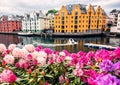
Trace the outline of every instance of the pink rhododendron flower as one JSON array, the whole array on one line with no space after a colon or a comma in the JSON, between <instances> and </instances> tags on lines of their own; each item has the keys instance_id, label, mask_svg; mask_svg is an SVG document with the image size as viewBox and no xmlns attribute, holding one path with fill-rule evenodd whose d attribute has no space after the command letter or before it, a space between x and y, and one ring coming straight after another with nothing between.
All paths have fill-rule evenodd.
<instances>
[{"instance_id":1,"label":"pink rhododendron flower","mask_svg":"<svg viewBox=\"0 0 120 85\"><path fill-rule=\"evenodd\" d=\"M24 47L27 51L31 53L34 52L35 48L32 44L27 44L29 45L25 45Z\"/></svg>"},{"instance_id":2,"label":"pink rhododendron flower","mask_svg":"<svg viewBox=\"0 0 120 85\"><path fill-rule=\"evenodd\" d=\"M12 54L13 56L18 58L22 55L20 55L21 53L21 49L19 48L15 48L14 50L13 48Z\"/></svg>"},{"instance_id":3,"label":"pink rhododendron flower","mask_svg":"<svg viewBox=\"0 0 120 85\"><path fill-rule=\"evenodd\" d=\"M63 52L59 52L60 57L61 56L65 56L65 53Z\"/></svg>"},{"instance_id":4,"label":"pink rhododendron flower","mask_svg":"<svg viewBox=\"0 0 120 85\"><path fill-rule=\"evenodd\" d=\"M7 54L9 54L11 51L7 49L5 52Z\"/></svg>"},{"instance_id":5,"label":"pink rhododendron flower","mask_svg":"<svg viewBox=\"0 0 120 85\"><path fill-rule=\"evenodd\" d=\"M40 66L44 66L46 63L46 58L45 58L41 56L42 57L37 57L37 60L40 65Z\"/></svg>"},{"instance_id":6,"label":"pink rhododendron flower","mask_svg":"<svg viewBox=\"0 0 120 85\"><path fill-rule=\"evenodd\" d=\"M39 53L39 57L45 57L43 58L47 59L47 53L43 51L40 51Z\"/></svg>"},{"instance_id":7,"label":"pink rhododendron flower","mask_svg":"<svg viewBox=\"0 0 120 85\"><path fill-rule=\"evenodd\" d=\"M61 84L65 82L65 80L62 74L60 77L59 75L59 83Z\"/></svg>"},{"instance_id":8,"label":"pink rhododendron flower","mask_svg":"<svg viewBox=\"0 0 120 85\"><path fill-rule=\"evenodd\" d=\"M36 66L38 63L39 62L35 59L34 59L32 64Z\"/></svg>"},{"instance_id":9,"label":"pink rhododendron flower","mask_svg":"<svg viewBox=\"0 0 120 85\"><path fill-rule=\"evenodd\" d=\"M82 51L79 51L77 54L77 56L81 57L82 56L86 56L86 53Z\"/></svg>"},{"instance_id":10,"label":"pink rhododendron flower","mask_svg":"<svg viewBox=\"0 0 120 85\"><path fill-rule=\"evenodd\" d=\"M67 56L66 55L65 60L70 61L73 59L69 56Z\"/></svg>"},{"instance_id":11,"label":"pink rhododendron flower","mask_svg":"<svg viewBox=\"0 0 120 85\"><path fill-rule=\"evenodd\" d=\"M8 64L14 64L14 60L15 60L13 56L11 55L4 55L6 56L2 59Z\"/></svg>"},{"instance_id":12,"label":"pink rhododendron flower","mask_svg":"<svg viewBox=\"0 0 120 85\"><path fill-rule=\"evenodd\" d=\"M120 58L120 47L117 48L113 51L114 59L119 58Z\"/></svg>"},{"instance_id":13,"label":"pink rhododendron flower","mask_svg":"<svg viewBox=\"0 0 120 85\"><path fill-rule=\"evenodd\" d=\"M38 59L36 58L42 55L38 52L36 51L35 51L32 53L31 53L33 57L33 59Z\"/></svg>"},{"instance_id":14,"label":"pink rhododendron flower","mask_svg":"<svg viewBox=\"0 0 120 85\"><path fill-rule=\"evenodd\" d=\"M25 70L30 66L30 62L26 62L22 64L22 68L26 69Z\"/></svg>"},{"instance_id":15,"label":"pink rhododendron flower","mask_svg":"<svg viewBox=\"0 0 120 85\"><path fill-rule=\"evenodd\" d=\"M47 80L45 83L45 85L50 85Z\"/></svg>"},{"instance_id":16,"label":"pink rhododendron flower","mask_svg":"<svg viewBox=\"0 0 120 85\"><path fill-rule=\"evenodd\" d=\"M55 61L53 59L49 59L48 64L53 64Z\"/></svg>"},{"instance_id":17,"label":"pink rhododendron flower","mask_svg":"<svg viewBox=\"0 0 120 85\"><path fill-rule=\"evenodd\" d=\"M101 63L102 60L106 60L107 59L111 60L111 55L110 57L109 51L108 51L104 49L100 49L102 50L98 50L95 54L95 59L96 61L100 61Z\"/></svg>"},{"instance_id":18,"label":"pink rhododendron flower","mask_svg":"<svg viewBox=\"0 0 120 85\"><path fill-rule=\"evenodd\" d=\"M8 46L8 50L13 51L13 49L17 48L16 47L16 45L15 44L11 44Z\"/></svg>"},{"instance_id":19,"label":"pink rhododendron flower","mask_svg":"<svg viewBox=\"0 0 120 85\"><path fill-rule=\"evenodd\" d=\"M73 74L79 77L83 75L83 70L81 69L75 69L73 72Z\"/></svg>"},{"instance_id":20,"label":"pink rhododendron flower","mask_svg":"<svg viewBox=\"0 0 120 85\"><path fill-rule=\"evenodd\" d=\"M16 48L12 51L12 55L15 57L20 58L25 58L25 57L28 53L28 51L27 50L23 48L24 49Z\"/></svg>"},{"instance_id":21,"label":"pink rhododendron flower","mask_svg":"<svg viewBox=\"0 0 120 85\"><path fill-rule=\"evenodd\" d=\"M93 51L89 51L86 55L86 57L90 59L90 58L94 58L95 55Z\"/></svg>"},{"instance_id":22,"label":"pink rhododendron flower","mask_svg":"<svg viewBox=\"0 0 120 85\"><path fill-rule=\"evenodd\" d=\"M27 54L25 59L28 60L32 60L33 58L32 54Z\"/></svg>"},{"instance_id":23,"label":"pink rhododendron flower","mask_svg":"<svg viewBox=\"0 0 120 85\"><path fill-rule=\"evenodd\" d=\"M10 70L8 69L4 69L2 73L0 75L0 82L3 83L11 83L15 82L17 78L15 74Z\"/></svg>"},{"instance_id":24,"label":"pink rhododendron flower","mask_svg":"<svg viewBox=\"0 0 120 85\"><path fill-rule=\"evenodd\" d=\"M18 68L20 68L20 65L18 61L16 64L15 62L15 66Z\"/></svg>"},{"instance_id":25,"label":"pink rhododendron flower","mask_svg":"<svg viewBox=\"0 0 120 85\"><path fill-rule=\"evenodd\" d=\"M20 59L18 63L19 63L19 64L21 68L23 64L27 62L26 60L22 59Z\"/></svg>"},{"instance_id":26,"label":"pink rhododendron flower","mask_svg":"<svg viewBox=\"0 0 120 85\"><path fill-rule=\"evenodd\" d=\"M56 59L56 62L59 63L63 62L65 58L64 56L59 57L59 55Z\"/></svg>"},{"instance_id":27,"label":"pink rhododendron flower","mask_svg":"<svg viewBox=\"0 0 120 85\"><path fill-rule=\"evenodd\" d=\"M35 49L35 51L39 52L42 48L42 46L37 46Z\"/></svg>"},{"instance_id":28,"label":"pink rhododendron flower","mask_svg":"<svg viewBox=\"0 0 120 85\"><path fill-rule=\"evenodd\" d=\"M48 54L51 54L52 52L53 51L49 48L45 48L44 51L45 52Z\"/></svg>"},{"instance_id":29,"label":"pink rhododendron flower","mask_svg":"<svg viewBox=\"0 0 120 85\"><path fill-rule=\"evenodd\" d=\"M2 66L5 66L6 64L5 60L2 60Z\"/></svg>"},{"instance_id":30,"label":"pink rhododendron flower","mask_svg":"<svg viewBox=\"0 0 120 85\"><path fill-rule=\"evenodd\" d=\"M6 46L4 44L0 44L0 53L4 52L6 50Z\"/></svg>"},{"instance_id":31,"label":"pink rhododendron flower","mask_svg":"<svg viewBox=\"0 0 120 85\"><path fill-rule=\"evenodd\" d=\"M66 50L62 50L62 52L64 52L66 56L69 56L71 54Z\"/></svg>"}]
</instances>

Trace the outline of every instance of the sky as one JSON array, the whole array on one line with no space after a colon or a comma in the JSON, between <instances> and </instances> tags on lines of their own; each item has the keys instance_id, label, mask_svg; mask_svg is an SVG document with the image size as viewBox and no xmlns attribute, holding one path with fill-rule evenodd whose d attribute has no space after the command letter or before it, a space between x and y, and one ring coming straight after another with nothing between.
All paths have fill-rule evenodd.
<instances>
[{"instance_id":1,"label":"sky","mask_svg":"<svg viewBox=\"0 0 120 85\"><path fill-rule=\"evenodd\" d=\"M46 12L51 9L55 9L59 10L60 9L62 5L73 4L83 4L88 5L90 4L95 5L99 5L104 9L107 14L109 14L109 12L113 9L119 9L120 11L120 1L118 0L0 0L0 15L12 14L16 14L23 15L26 13L31 13L29 12L41 10L44 12L42 13L46 13Z\"/></svg>"}]
</instances>

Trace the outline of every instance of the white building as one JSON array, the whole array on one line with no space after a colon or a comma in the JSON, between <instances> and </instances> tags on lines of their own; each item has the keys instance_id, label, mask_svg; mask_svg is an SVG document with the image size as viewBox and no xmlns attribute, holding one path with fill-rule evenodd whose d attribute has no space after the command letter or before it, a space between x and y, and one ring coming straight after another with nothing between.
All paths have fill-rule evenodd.
<instances>
[{"instance_id":1,"label":"white building","mask_svg":"<svg viewBox=\"0 0 120 85\"><path fill-rule=\"evenodd\" d=\"M109 17L113 19L112 22L113 20L113 26L117 26L117 23L118 15L120 11L120 10L114 9L110 12Z\"/></svg>"},{"instance_id":2,"label":"white building","mask_svg":"<svg viewBox=\"0 0 120 85\"><path fill-rule=\"evenodd\" d=\"M36 11L33 12L29 14L25 14L25 15L22 21L22 31L27 31L38 32L44 29L49 29L49 18L46 17L42 12L43 11L40 11L36 12L38 11L34 12Z\"/></svg>"},{"instance_id":3,"label":"white building","mask_svg":"<svg viewBox=\"0 0 120 85\"><path fill-rule=\"evenodd\" d=\"M115 26L111 27L111 28L110 32L119 33L120 33L120 13L116 16L118 16L117 21L117 26Z\"/></svg>"}]
</instances>

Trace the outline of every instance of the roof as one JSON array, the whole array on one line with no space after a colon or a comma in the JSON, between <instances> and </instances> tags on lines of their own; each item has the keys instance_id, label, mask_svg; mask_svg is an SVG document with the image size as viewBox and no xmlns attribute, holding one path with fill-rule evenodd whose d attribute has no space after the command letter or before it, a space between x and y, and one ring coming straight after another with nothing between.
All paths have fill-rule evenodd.
<instances>
[{"instance_id":1,"label":"roof","mask_svg":"<svg viewBox=\"0 0 120 85\"><path fill-rule=\"evenodd\" d=\"M65 6L68 12L68 14L72 14L71 13L74 7L74 4L70 4Z\"/></svg>"},{"instance_id":2,"label":"roof","mask_svg":"<svg viewBox=\"0 0 120 85\"><path fill-rule=\"evenodd\" d=\"M76 4L70 4L65 6L68 12L68 14L72 14L71 13L73 9ZM86 13L86 5L78 4L79 7L82 13Z\"/></svg>"},{"instance_id":3,"label":"roof","mask_svg":"<svg viewBox=\"0 0 120 85\"><path fill-rule=\"evenodd\" d=\"M103 15L107 15L107 14L102 8L102 13Z\"/></svg>"},{"instance_id":4,"label":"roof","mask_svg":"<svg viewBox=\"0 0 120 85\"><path fill-rule=\"evenodd\" d=\"M114 9L109 13L120 13L120 10Z\"/></svg>"},{"instance_id":5,"label":"roof","mask_svg":"<svg viewBox=\"0 0 120 85\"><path fill-rule=\"evenodd\" d=\"M78 4L79 7L82 13L86 13L86 5Z\"/></svg>"},{"instance_id":6,"label":"roof","mask_svg":"<svg viewBox=\"0 0 120 85\"><path fill-rule=\"evenodd\" d=\"M65 6L67 10L68 14L71 14L73 9L76 4L68 4L70 5L67 5ZM76 5L78 5L80 9L83 14L86 13L87 9L86 6L88 5L78 4ZM96 5L91 5L94 12L95 13L96 13L95 10ZM105 11L102 9L102 13L103 15L107 15Z\"/></svg>"}]
</instances>

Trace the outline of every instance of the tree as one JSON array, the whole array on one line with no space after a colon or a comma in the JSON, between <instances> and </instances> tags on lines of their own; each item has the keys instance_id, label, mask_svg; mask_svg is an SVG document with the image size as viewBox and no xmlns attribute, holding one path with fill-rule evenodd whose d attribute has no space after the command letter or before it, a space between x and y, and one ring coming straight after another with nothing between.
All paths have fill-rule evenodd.
<instances>
[{"instance_id":1,"label":"tree","mask_svg":"<svg viewBox=\"0 0 120 85\"><path fill-rule=\"evenodd\" d=\"M52 9L50 11L49 9L47 13L46 14L47 17L49 14L53 15L57 13L58 11L59 10Z\"/></svg>"}]
</instances>

